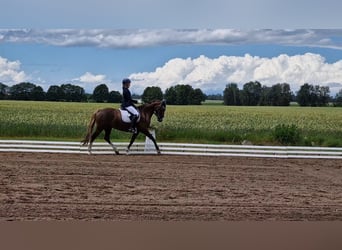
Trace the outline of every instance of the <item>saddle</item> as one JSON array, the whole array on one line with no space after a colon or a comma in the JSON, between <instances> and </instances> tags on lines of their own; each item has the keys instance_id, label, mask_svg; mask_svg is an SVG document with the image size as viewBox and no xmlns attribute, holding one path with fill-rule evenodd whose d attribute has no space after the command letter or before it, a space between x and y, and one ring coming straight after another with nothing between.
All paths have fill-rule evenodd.
<instances>
[{"instance_id":1,"label":"saddle","mask_svg":"<svg viewBox=\"0 0 342 250\"><path fill-rule=\"evenodd\" d=\"M127 123L131 123L131 120L132 114L127 111L127 110L120 109L121 114L121 118L123 122ZM138 123L140 120L140 113L137 121Z\"/></svg>"}]
</instances>

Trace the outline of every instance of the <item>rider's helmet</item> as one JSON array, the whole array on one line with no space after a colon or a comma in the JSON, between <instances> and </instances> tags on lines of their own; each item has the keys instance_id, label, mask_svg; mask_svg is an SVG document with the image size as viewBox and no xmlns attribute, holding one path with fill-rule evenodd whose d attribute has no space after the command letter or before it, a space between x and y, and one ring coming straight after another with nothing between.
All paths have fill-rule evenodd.
<instances>
[{"instance_id":1,"label":"rider's helmet","mask_svg":"<svg viewBox=\"0 0 342 250\"><path fill-rule=\"evenodd\" d=\"M122 81L123 86L124 84L128 84L131 83L130 79L126 78L125 77Z\"/></svg>"}]
</instances>

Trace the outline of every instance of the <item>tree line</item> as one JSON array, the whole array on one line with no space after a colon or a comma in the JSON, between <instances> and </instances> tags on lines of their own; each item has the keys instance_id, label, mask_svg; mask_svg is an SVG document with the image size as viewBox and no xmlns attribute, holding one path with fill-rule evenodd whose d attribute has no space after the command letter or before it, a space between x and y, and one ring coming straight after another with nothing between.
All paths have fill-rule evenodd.
<instances>
[{"instance_id":1,"label":"tree line","mask_svg":"<svg viewBox=\"0 0 342 250\"><path fill-rule=\"evenodd\" d=\"M101 84L95 87L92 94L86 94L84 89L79 86L71 84L51 85L45 93L43 88L32 83L28 82L23 82L18 84L17 84L10 87L0 82L0 99L15 100L49 101L59 101L82 102L97 102L120 103L122 100L122 94L118 91L109 91L109 90L106 84ZM133 98L141 99L145 103L157 100L168 99L168 104L181 105L198 105L205 101L206 97L200 89L194 89L189 85L178 85L167 89L164 94L160 87L146 87L142 95L133 95Z\"/></svg>"},{"instance_id":2,"label":"tree line","mask_svg":"<svg viewBox=\"0 0 342 250\"><path fill-rule=\"evenodd\" d=\"M133 97L141 100L145 103L155 100L166 99L168 104L173 105L199 105L207 99L223 100L224 105L265 106L289 106L292 101L296 102L301 106L327 106L329 102L333 102L334 106L342 106L342 89L338 92L334 98L331 97L329 87L304 83L296 94L291 91L289 83L279 83L270 87L262 86L260 82L256 81L252 81L243 85L242 89L238 89L238 84L234 83L227 84L222 95L218 94L206 96L201 89L194 89L189 85L176 85L166 89L164 93L159 86L146 87L142 95L134 95ZM92 94L87 94L83 88L79 86L71 84L51 85L45 93L42 87L29 82L23 82L10 87L0 82L0 99L17 100L50 101L94 102L120 103L123 97L119 91L109 91L107 84L101 84L95 87Z\"/></svg>"},{"instance_id":3,"label":"tree line","mask_svg":"<svg viewBox=\"0 0 342 250\"><path fill-rule=\"evenodd\" d=\"M342 88L333 99L330 95L330 91L329 87L325 86L314 85L306 83L302 85L296 95L292 92L288 83L279 83L270 87L266 86L262 86L260 82L256 81L252 81L243 85L243 89L239 89L237 83L231 83L227 85L223 93L223 100L225 105L233 105L240 106L238 105L249 106L290 106L291 101L295 101L301 106L310 106L314 107L319 106L325 106L329 105L329 102L333 102L334 106L342 106Z\"/></svg>"},{"instance_id":4,"label":"tree line","mask_svg":"<svg viewBox=\"0 0 342 250\"><path fill-rule=\"evenodd\" d=\"M95 87L93 94L86 94L85 90L81 87L76 85L70 84L55 85L51 85L47 91L48 92L44 92L43 88L32 83L28 82L23 82L9 87L2 83L0 83L0 99L17 100L47 101L58 101L81 102L87 102L91 101L98 102L121 102L122 98L120 92L116 91L110 91L109 93L108 87L104 84Z\"/></svg>"}]
</instances>

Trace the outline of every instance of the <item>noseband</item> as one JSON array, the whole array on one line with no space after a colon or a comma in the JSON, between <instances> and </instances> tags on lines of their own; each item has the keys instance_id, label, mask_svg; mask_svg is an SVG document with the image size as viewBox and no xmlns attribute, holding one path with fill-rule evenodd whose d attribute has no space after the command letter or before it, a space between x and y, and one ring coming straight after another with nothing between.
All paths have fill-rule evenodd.
<instances>
[{"instance_id":1,"label":"noseband","mask_svg":"<svg viewBox=\"0 0 342 250\"><path fill-rule=\"evenodd\" d=\"M154 113L158 119L159 120L161 121L163 118L164 117L161 117L159 112L158 111L163 107L163 103L160 104L160 106L159 104L157 108L155 108Z\"/></svg>"}]
</instances>

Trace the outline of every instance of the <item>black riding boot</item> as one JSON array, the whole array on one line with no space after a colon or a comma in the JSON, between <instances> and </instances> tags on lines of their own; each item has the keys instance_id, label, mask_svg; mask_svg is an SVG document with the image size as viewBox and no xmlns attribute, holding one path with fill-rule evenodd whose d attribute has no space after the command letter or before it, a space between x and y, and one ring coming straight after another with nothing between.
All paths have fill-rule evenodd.
<instances>
[{"instance_id":1,"label":"black riding boot","mask_svg":"<svg viewBox=\"0 0 342 250\"><path fill-rule=\"evenodd\" d=\"M131 120L131 126L129 130L131 132L135 134L136 132L137 134L136 122L137 124L138 116L136 115L132 115Z\"/></svg>"}]
</instances>

